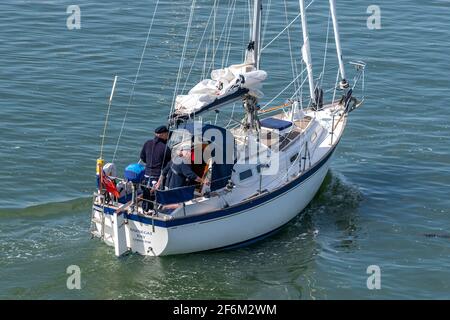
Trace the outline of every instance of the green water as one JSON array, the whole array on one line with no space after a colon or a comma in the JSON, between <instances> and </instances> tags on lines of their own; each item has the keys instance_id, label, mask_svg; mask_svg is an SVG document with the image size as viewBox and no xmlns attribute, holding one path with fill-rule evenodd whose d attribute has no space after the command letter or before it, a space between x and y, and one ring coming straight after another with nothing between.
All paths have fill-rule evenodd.
<instances>
[{"instance_id":1,"label":"green water","mask_svg":"<svg viewBox=\"0 0 450 320\"><path fill-rule=\"evenodd\" d=\"M98 156L101 131L113 75L120 75L106 141L106 158L111 158L127 105L131 84L126 80L134 78L155 2L139 0L130 2L116 1L102 2L78 1L81 11L81 30L68 30L66 25L68 1L3 1L0 5L0 242L0 299L127 299L205 298L338 299L450 298L450 210L449 97L450 5L448 1L378 1L382 14L382 29L369 31L366 24L368 2L339 1L338 8L343 49L346 60L364 60L367 64L365 107L353 113L332 164L332 169L314 200L292 223L275 235L254 245L236 250L155 258L131 255L117 259L112 249L89 237L90 195L95 187L95 160ZM140 147L167 115L172 98L189 12L190 1L161 1L115 163L121 168L137 159ZM267 102L292 80L287 39L284 35L264 51L261 66L269 75L263 100ZM327 23L326 1L312 4L310 21L313 62L318 75L321 67ZM229 63L239 63L248 37L248 14L245 1L238 1L234 15ZM193 59L210 12L210 1L198 1L186 59ZM264 36L266 44L285 26L284 5L275 1L267 11L271 14ZM368 290L366 269L370 264L381 267L381 290ZM68 290L66 268L77 264L81 270L81 290ZM291 30L292 47L300 62L301 33L298 21ZM197 81L203 67L204 48L202 49L188 85ZM217 18L217 30L221 29L231 2L223 0ZM288 20L295 18L299 1L288 1ZM334 44L330 43L328 65L335 66ZM325 75L325 81L334 82L334 69ZM220 67L223 55L220 50L214 67ZM291 95L287 92L274 102L282 103Z\"/></svg>"}]
</instances>

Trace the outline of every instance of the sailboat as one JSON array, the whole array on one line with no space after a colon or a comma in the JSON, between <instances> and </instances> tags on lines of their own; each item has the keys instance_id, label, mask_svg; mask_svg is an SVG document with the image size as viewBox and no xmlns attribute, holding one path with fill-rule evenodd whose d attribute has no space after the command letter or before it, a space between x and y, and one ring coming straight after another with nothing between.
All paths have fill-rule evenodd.
<instances>
[{"instance_id":1,"label":"sailboat","mask_svg":"<svg viewBox=\"0 0 450 320\"><path fill-rule=\"evenodd\" d=\"M118 177L113 163L105 164L102 155L97 162L97 189L93 195L91 222L91 234L114 248L116 257L131 252L152 256L171 255L238 247L249 244L275 233L301 213L317 193L329 169L333 155L341 139L351 112L362 105L364 99L355 97L354 91L357 83L364 82L364 61L351 62L356 72L351 82L347 77L341 47L335 1L329 0L338 65L338 71L331 101L324 103L324 91L314 79L305 1L299 0L299 16L301 20L303 44L300 54L307 74L309 96L306 102L293 98L282 105L268 108L266 104L261 107L263 85L271 79L268 73L261 69L261 52L262 0L253 0L251 38L245 50L244 61L221 69L213 70L210 77L199 82L184 95L177 95L170 109L167 122L170 132L169 146L175 158L180 150L191 149L191 167L202 178L200 182L176 188L161 187L152 190L156 199L150 200L143 198L143 166L137 163L126 168L124 177ZM222 111L232 104L241 106L242 119L230 121L225 125L204 119L226 117ZM142 204L152 202L151 210ZM116 85L114 81L110 102Z\"/></svg>"}]
</instances>

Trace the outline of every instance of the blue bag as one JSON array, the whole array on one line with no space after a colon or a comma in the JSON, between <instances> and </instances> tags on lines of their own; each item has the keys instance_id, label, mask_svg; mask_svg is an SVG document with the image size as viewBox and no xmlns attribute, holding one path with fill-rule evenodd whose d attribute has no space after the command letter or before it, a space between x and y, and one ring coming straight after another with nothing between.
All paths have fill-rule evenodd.
<instances>
[{"instance_id":1,"label":"blue bag","mask_svg":"<svg viewBox=\"0 0 450 320\"><path fill-rule=\"evenodd\" d=\"M127 180L132 182L135 183L140 183L143 181L145 173L145 167L141 164L137 163L135 164L131 164L126 167L124 176Z\"/></svg>"}]
</instances>

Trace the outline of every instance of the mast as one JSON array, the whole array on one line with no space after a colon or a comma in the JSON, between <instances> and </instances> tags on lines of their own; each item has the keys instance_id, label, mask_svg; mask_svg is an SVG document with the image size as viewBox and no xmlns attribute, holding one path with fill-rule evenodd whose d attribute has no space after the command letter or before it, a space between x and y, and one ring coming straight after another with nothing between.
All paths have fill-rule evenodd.
<instances>
[{"instance_id":1,"label":"mast","mask_svg":"<svg viewBox=\"0 0 450 320\"><path fill-rule=\"evenodd\" d=\"M246 63L253 63L255 68L259 70L260 64L260 58L259 60L261 37L261 24L262 4L262 0L254 0L253 14L252 31L252 38L247 48L246 59ZM259 109L257 98L254 95L246 94L243 99L243 106L246 113L242 123L244 130L250 133L254 130L258 131L259 129L258 111Z\"/></svg>"},{"instance_id":2,"label":"mast","mask_svg":"<svg viewBox=\"0 0 450 320\"><path fill-rule=\"evenodd\" d=\"M302 26L303 38L302 56L307 68L309 87L311 99L314 103L316 101L315 92L315 88L313 74L309 41L308 29L305 9L304 0L299 0L300 6L300 10Z\"/></svg>"},{"instance_id":3,"label":"mast","mask_svg":"<svg viewBox=\"0 0 450 320\"><path fill-rule=\"evenodd\" d=\"M260 44L260 34L261 24L262 4L262 0L254 0L253 24L253 26L252 41L254 45L254 64L257 69L259 69L260 61L259 62Z\"/></svg>"},{"instance_id":4,"label":"mast","mask_svg":"<svg viewBox=\"0 0 450 320\"><path fill-rule=\"evenodd\" d=\"M336 48L338 59L339 64L339 68L341 79L340 85L341 89L348 88L349 85L346 79L344 64L343 62L342 55L340 40L339 30L336 12L336 7L335 0L329 0L332 19L335 39Z\"/></svg>"}]
</instances>

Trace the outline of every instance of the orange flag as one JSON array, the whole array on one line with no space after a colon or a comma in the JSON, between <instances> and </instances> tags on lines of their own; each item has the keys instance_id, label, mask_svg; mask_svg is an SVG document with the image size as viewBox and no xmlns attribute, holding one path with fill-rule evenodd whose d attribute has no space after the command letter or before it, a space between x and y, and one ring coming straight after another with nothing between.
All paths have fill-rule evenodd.
<instances>
[{"instance_id":1,"label":"orange flag","mask_svg":"<svg viewBox=\"0 0 450 320\"><path fill-rule=\"evenodd\" d=\"M117 198L119 198L119 193L114 183L110 178L105 175L103 175L103 179L102 183L104 186L107 192L111 193L113 195Z\"/></svg>"}]
</instances>

